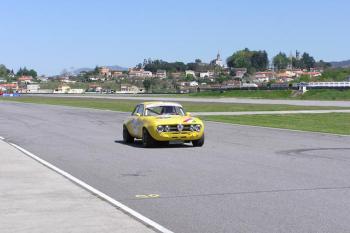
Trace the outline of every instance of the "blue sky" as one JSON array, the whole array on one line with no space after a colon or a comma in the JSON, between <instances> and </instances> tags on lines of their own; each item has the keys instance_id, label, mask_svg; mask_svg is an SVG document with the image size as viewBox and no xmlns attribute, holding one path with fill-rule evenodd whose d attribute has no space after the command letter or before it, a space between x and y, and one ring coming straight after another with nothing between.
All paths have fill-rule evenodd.
<instances>
[{"instance_id":1,"label":"blue sky","mask_svg":"<svg viewBox=\"0 0 350 233\"><path fill-rule=\"evenodd\" d=\"M350 1L342 0L323 1L303 0L286 1L268 0L264 1L204 0L199 1L189 0L146 0L111 1L105 0L65 0L49 1L39 0L25 1L1 0L0 5L1 13L0 62L10 68L17 69L22 66L36 69L39 74L58 74L65 68L93 67L97 65L119 65L127 67L133 66L147 58L189 62L197 58L208 61L214 58L219 49L225 59L235 51L246 47L259 50L266 49L271 57L280 51L288 53L296 50L308 52L316 58L329 61L350 59Z\"/></svg>"}]
</instances>

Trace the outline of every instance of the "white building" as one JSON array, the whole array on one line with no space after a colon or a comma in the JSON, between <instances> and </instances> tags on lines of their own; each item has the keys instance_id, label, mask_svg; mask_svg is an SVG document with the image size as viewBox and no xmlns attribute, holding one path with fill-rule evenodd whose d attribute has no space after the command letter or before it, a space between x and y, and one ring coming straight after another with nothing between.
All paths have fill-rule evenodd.
<instances>
[{"instance_id":1,"label":"white building","mask_svg":"<svg viewBox=\"0 0 350 233\"><path fill-rule=\"evenodd\" d=\"M71 88L69 86L65 85L62 85L57 88L59 89L54 90L54 93L57 94L64 94L69 92Z\"/></svg>"},{"instance_id":2,"label":"white building","mask_svg":"<svg viewBox=\"0 0 350 233\"><path fill-rule=\"evenodd\" d=\"M208 72L201 72L200 74L200 78L208 78L213 77L214 73L210 71L206 71Z\"/></svg>"},{"instance_id":3,"label":"white building","mask_svg":"<svg viewBox=\"0 0 350 233\"><path fill-rule=\"evenodd\" d=\"M253 83L242 83L241 87L246 88L253 87L254 88L258 87L258 85Z\"/></svg>"},{"instance_id":4,"label":"white building","mask_svg":"<svg viewBox=\"0 0 350 233\"><path fill-rule=\"evenodd\" d=\"M167 75L166 70L157 70L156 75L157 78L161 78L162 79L166 78Z\"/></svg>"},{"instance_id":5,"label":"white building","mask_svg":"<svg viewBox=\"0 0 350 233\"><path fill-rule=\"evenodd\" d=\"M71 89L67 92L70 94L81 94L85 92L85 90L83 89Z\"/></svg>"},{"instance_id":6,"label":"white building","mask_svg":"<svg viewBox=\"0 0 350 233\"><path fill-rule=\"evenodd\" d=\"M146 77L152 77L153 75L151 71L143 71L143 76Z\"/></svg>"},{"instance_id":7,"label":"white building","mask_svg":"<svg viewBox=\"0 0 350 233\"><path fill-rule=\"evenodd\" d=\"M212 61L211 60L211 64L216 65L222 67L224 67L224 64L222 60L219 52L218 51L217 58Z\"/></svg>"},{"instance_id":8,"label":"white building","mask_svg":"<svg viewBox=\"0 0 350 233\"><path fill-rule=\"evenodd\" d=\"M28 84L26 88L27 89L26 92L29 93L38 93L40 88L40 85L38 84Z\"/></svg>"},{"instance_id":9,"label":"white building","mask_svg":"<svg viewBox=\"0 0 350 233\"><path fill-rule=\"evenodd\" d=\"M190 87L194 87L199 86L198 82L194 81L190 81L192 82L180 82L179 85L184 87L185 86Z\"/></svg>"},{"instance_id":10,"label":"white building","mask_svg":"<svg viewBox=\"0 0 350 233\"><path fill-rule=\"evenodd\" d=\"M234 68L235 75L235 79L236 78L242 79L247 72L247 68Z\"/></svg>"},{"instance_id":11,"label":"white building","mask_svg":"<svg viewBox=\"0 0 350 233\"><path fill-rule=\"evenodd\" d=\"M191 76L196 77L195 71L191 70L186 70L185 73L186 78L188 75L193 75Z\"/></svg>"},{"instance_id":12,"label":"white building","mask_svg":"<svg viewBox=\"0 0 350 233\"><path fill-rule=\"evenodd\" d=\"M95 77L89 77L88 79L91 81L95 81L99 80L99 78Z\"/></svg>"},{"instance_id":13,"label":"white building","mask_svg":"<svg viewBox=\"0 0 350 233\"><path fill-rule=\"evenodd\" d=\"M121 91L118 92L118 91L115 93L124 94L132 94L143 93L146 91L143 89L139 88L136 86L128 84L122 84L121 87Z\"/></svg>"},{"instance_id":14,"label":"white building","mask_svg":"<svg viewBox=\"0 0 350 233\"><path fill-rule=\"evenodd\" d=\"M43 76L38 76L37 79L38 79L42 82L47 82L48 81L48 77L46 77L42 75Z\"/></svg>"},{"instance_id":15,"label":"white building","mask_svg":"<svg viewBox=\"0 0 350 233\"><path fill-rule=\"evenodd\" d=\"M143 69L129 69L129 76L132 77L152 77L153 75L151 71L146 71Z\"/></svg>"},{"instance_id":16,"label":"white building","mask_svg":"<svg viewBox=\"0 0 350 233\"><path fill-rule=\"evenodd\" d=\"M189 84L189 86L194 87L199 85L198 82L194 81L191 81Z\"/></svg>"},{"instance_id":17,"label":"white building","mask_svg":"<svg viewBox=\"0 0 350 233\"><path fill-rule=\"evenodd\" d=\"M76 81L72 80L67 79L69 80L65 79L60 82L65 83L76 83Z\"/></svg>"},{"instance_id":18,"label":"white building","mask_svg":"<svg viewBox=\"0 0 350 233\"><path fill-rule=\"evenodd\" d=\"M256 72L254 76L254 81L259 83L268 82L273 76L273 72Z\"/></svg>"}]
</instances>

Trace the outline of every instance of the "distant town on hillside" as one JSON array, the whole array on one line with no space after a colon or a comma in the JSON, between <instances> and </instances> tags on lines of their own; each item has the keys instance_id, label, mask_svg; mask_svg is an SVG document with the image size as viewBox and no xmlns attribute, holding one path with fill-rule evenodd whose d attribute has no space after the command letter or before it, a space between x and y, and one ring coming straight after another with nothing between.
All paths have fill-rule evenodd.
<instances>
[{"instance_id":1,"label":"distant town on hillside","mask_svg":"<svg viewBox=\"0 0 350 233\"><path fill-rule=\"evenodd\" d=\"M24 67L16 71L0 64L0 92L35 93L83 93L87 92L100 93L182 93L197 92L203 90L245 89L256 88L290 88L308 84L315 87L319 86L340 87L350 85L350 60L341 62L326 62L322 60L317 61L309 53L296 51L294 54L278 53L270 61L267 52L263 50L255 51L246 48L235 52L226 59L222 59L219 51L210 62L205 62L200 59L187 63L179 61L175 62L169 62L158 59L145 59L133 67L127 68L116 66L97 66L93 68L82 68L68 71L64 69L60 75L49 76L39 75L35 70Z\"/></svg>"}]
</instances>

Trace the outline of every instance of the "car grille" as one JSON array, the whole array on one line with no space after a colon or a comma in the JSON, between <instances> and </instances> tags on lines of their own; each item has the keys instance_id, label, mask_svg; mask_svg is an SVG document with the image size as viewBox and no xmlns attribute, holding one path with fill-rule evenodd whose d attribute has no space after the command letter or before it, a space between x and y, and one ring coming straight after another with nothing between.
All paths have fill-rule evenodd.
<instances>
[{"instance_id":1,"label":"car grille","mask_svg":"<svg viewBox=\"0 0 350 233\"><path fill-rule=\"evenodd\" d=\"M170 130L168 131L171 132L179 132L178 127L177 129L177 125L169 125ZM180 132L189 131L190 131L190 125L182 125L184 126L182 131Z\"/></svg>"}]
</instances>

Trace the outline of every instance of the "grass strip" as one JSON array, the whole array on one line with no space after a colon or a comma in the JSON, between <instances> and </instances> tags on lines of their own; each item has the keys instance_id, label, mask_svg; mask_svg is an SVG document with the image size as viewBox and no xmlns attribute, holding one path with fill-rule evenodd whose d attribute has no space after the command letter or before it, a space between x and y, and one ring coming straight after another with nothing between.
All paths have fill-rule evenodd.
<instances>
[{"instance_id":1,"label":"grass strip","mask_svg":"<svg viewBox=\"0 0 350 233\"><path fill-rule=\"evenodd\" d=\"M131 112L137 103L139 103L142 101L134 100L121 100L105 99L83 98L56 97L26 96L22 96L20 97L1 97L0 100L28 103L59 105L77 107L81 107L116 111L120 111ZM219 103L215 103L183 102L179 101L184 107L186 111L193 112L230 112L253 111L272 111L295 110L318 110L341 109L345 109L347 108L335 107L311 106L278 105L270 104L251 104Z\"/></svg>"},{"instance_id":2,"label":"grass strip","mask_svg":"<svg viewBox=\"0 0 350 233\"><path fill-rule=\"evenodd\" d=\"M266 115L255 115L233 116L205 116L201 117L202 119L212 121L246 125L260 126L276 128L280 128L297 130L317 132L330 133L337 134L350 135L350 113L326 113L324 114L306 114Z\"/></svg>"},{"instance_id":3,"label":"grass strip","mask_svg":"<svg viewBox=\"0 0 350 233\"><path fill-rule=\"evenodd\" d=\"M293 95L294 92L291 90L231 90L222 92L218 91L206 91L197 93L193 93L182 96L185 97L197 97L216 98L214 97L221 98L225 97L246 98L270 99L274 99L309 100L350 100L350 89L315 89L311 90L308 90L305 94L301 95Z\"/></svg>"}]
</instances>

